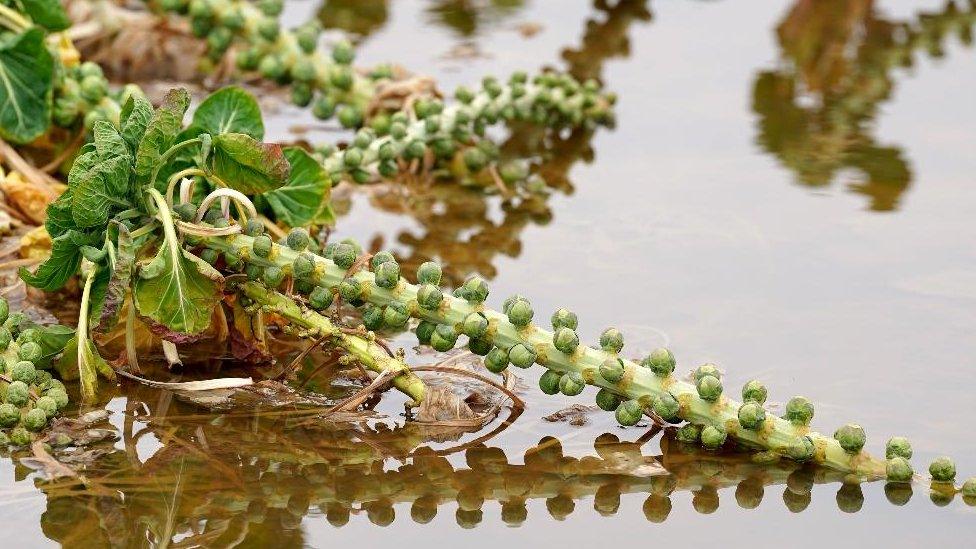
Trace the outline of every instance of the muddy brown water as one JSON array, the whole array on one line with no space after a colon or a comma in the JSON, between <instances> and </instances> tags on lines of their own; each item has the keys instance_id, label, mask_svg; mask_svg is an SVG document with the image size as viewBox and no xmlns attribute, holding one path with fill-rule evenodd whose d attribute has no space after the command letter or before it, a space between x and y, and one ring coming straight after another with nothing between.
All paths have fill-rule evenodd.
<instances>
[{"instance_id":1,"label":"muddy brown water","mask_svg":"<svg viewBox=\"0 0 976 549\"><path fill-rule=\"evenodd\" d=\"M512 207L448 189L409 197L354 192L343 206L337 234L392 248L408 263L441 258L455 278L475 271L491 278L493 304L515 291L530 297L540 313L568 305L580 314L582 338L592 341L611 324L624 331L630 356L667 343L685 370L710 360L725 370L730 387L756 377L767 383L774 403L802 393L817 402L816 426L825 433L850 420L865 426L873 453L896 433L913 440L917 469L943 453L955 457L961 478L976 475L974 372L976 368L976 196L973 130L976 125L976 55L972 6L929 1L603 1L560 0L460 2L370 1L289 2L287 17L297 22L318 13L326 24L360 33L359 60L366 64L390 60L433 74L446 87L549 65L600 78L619 95L617 127L564 145L550 164L563 189L544 202ZM0 518L7 546L247 546L292 547L423 545L480 547L607 544L778 546L966 546L976 532L976 506L932 496L923 485L908 491L878 484L845 485L832 472L753 463L747 455L695 453L649 427L619 429L608 414L590 413L584 426L543 421L542 416L593 397L544 397L535 387L538 371L525 374L527 410L484 448L452 451L478 434L456 437L402 422L400 395L390 394L377 408L389 418L357 427L327 425L296 415L209 415L158 392L126 386L106 405L122 437L88 471L98 481L86 495L49 485L42 491L31 471L0 459ZM269 124L283 140L292 126L311 122L303 112L285 108ZM312 137L339 138L339 133L316 128ZM414 363L430 362L429 355L411 354ZM393 341L410 349L409 336Z\"/></svg>"}]
</instances>

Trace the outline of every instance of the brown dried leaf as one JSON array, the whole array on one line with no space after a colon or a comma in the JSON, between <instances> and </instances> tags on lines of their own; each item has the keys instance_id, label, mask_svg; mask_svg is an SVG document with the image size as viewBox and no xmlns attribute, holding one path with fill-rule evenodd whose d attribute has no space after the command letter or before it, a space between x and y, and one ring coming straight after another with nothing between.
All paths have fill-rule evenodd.
<instances>
[{"instance_id":1,"label":"brown dried leaf","mask_svg":"<svg viewBox=\"0 0 976 549\"><path fill-rule=\"evenodd\" d=\"M26 180L20 172L14 171L7 174L0 183L0 189L5 194L7 203L16 208L35 224L42 225L46 217L46 208L53 198L48 190Z\"/></svg>"}]
</instances>

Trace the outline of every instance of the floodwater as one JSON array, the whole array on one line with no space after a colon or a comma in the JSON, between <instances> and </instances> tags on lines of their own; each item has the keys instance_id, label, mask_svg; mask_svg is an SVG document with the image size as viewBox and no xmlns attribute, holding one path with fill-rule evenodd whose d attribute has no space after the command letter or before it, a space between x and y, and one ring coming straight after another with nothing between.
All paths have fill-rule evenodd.
<instances>
[{"instance_id":1,"label":"floodwater","mask_svg":"<svg viewBox=\"0 0 976 549\"><path fill-rule=\"evenodd\" d=\"M407 263L440 258L454 281L476 271L491 279L493 305L515 292L531 297L537 312L570 306L581 318L581 337L590 342L611 324L624 331L630 356L667 343L685 371L710 360L725 370L729 387L756 378L766 382L773 402L801 393L818 403L814 425L825 433L851 420L865 426L870 451L878 453L890 435L912 439L917 470L940 454L955 457L961 479L976 475L974 372L976 368L976 156L974 149L976 69L976 6L938 1L800 0L794 2L537 0L510 1L305 1L288 3L287 16L296 22L317 14L326 25L359 33L360 63L391 61L435 76L445 89L492 75L551 66L598 78L619 95L617 128L559 140L545 169L559 189L547 200L512 205L443 187L419 193L345 192L336 234L391 248ZM402 421L400 395L390 393L377 409L389 418L358 427L329 425L297 415L212 415L155 391L126 386L107 404L122 439L85 473L95 481L85 495L39 483L28 469L0 459L5 546L142 546L437 546L494 547L620 544L770 546L965 546L976 535L976 505L931 496L925 486L897 490L880 483L846 485L829 471L752 463L747 455L695 453L647 426L622 429L607 414L593 413L582 427L540 418L593 395L544 397L535 387L537 372L529 371L522 394L529 408L483 447L463 448L476 434L437 433ZM286 108L272 124L284 140L290 126L311 121ZM508 142L512 151L533 147L522 133ZM431 362L430 355L412 354L412 363ZM409 337L393 340L409 349Z\"/></svg>"}]
</instances>

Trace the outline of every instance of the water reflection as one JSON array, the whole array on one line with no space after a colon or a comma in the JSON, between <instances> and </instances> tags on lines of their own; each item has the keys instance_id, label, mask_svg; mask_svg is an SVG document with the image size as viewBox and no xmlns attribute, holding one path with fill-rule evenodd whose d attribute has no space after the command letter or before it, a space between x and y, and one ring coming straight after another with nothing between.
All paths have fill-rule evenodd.
<instances>
[{"instance_id":1,"label":"water reflection","mask_svg":"<svg viewBox=\"0 0 976 549\"><path fill-rule=\"evenodd\" d=\"M426 22L450 28L459 36L468 38L477 34L482 27L489 26L495 26L516 15L525 7L525 0L430 0L425 10Z\"/></svg>"},{"instance_id":2,"label":"water reflection","mask_svg":"<svg viewBox=\"0 0 976 549\"><path fill-rule=\"evenodd\" d=\"M364 38L381 29L386 25L389 15L387 0L325 0L317 12L317 18L325 29L339 29L349 33L359 38Z\"/></svg>"},{"instance_id":3,"label":"water reflection","mask_svg":"<svg viewBox=\"0 0 976 549\"><path fill-rule=\"evenodd\" d=\"M849 190L868 196L870 209L880 211L896 210L900 198L912 181L911 165L899 146L880 144L874 136L872 124L882 103L890 98L895 85L896 69L912 67L918 54L941 58L950 39L956 39L968 46L972 44L972 28L976 21L976 4L970 0L964 9L951 1L938 13L920 12L911 21L888 20L880 14L873 0L798 0L775 30L781 53L781 67L758 73L753 90L753 110L759 117L759 144L795 173L798 183L811 187L827 187L846 170L853 170L857 175Z\"/></svg>"}]
</instances>

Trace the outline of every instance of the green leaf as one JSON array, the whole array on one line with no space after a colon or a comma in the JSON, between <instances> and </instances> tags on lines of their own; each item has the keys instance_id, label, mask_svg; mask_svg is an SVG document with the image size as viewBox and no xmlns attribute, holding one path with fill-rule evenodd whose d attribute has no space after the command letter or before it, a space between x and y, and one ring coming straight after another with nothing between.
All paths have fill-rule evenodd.
<instances>
[{"instance_id":1,"label":"green leaf","mask_svg":"<svg viewBox=\"0 0 976 549\"><path fill-rule=\"evenodd\" d=\"M190 100L188 92L184 89L178 88L168 92L159 108L155 112L140 142L136 155L136 164L135 171L139 176L148 177L160 162L162 156L174 143L176 137L182 129L184 115L189 105Z\"/></svg>"},{"instance_id":2,"label":"green leaf","mask_svg":"<svg viewBox=\"0 0 976 549\"><path fill-rule=\"evenodd\" d=\"M103 333L109 332L116 324L129 287L135 267L135 258L136 248L129 231L123 224L114 221L112 226L118 231L115 261L106 272L110 272L97 310L93 307L90 317L93 330ZM93 285L93 295L100 280L96 279Z\"/></svg>"},{"instance_id":3,"label":"green leaf","mask_svg":"<svg viewBox=\"0 0 976 549\"><path fill-rule=\"evenodd\" d=\"M35 365L41 368L45 368L49 367L54 358L63 352L66 345L74 335L75 331L68 327L61 325L56 324L46 326L34 325L37 334L33 340L41 347L41 358L35 361Z\"/></svg>"},{"instance_id":4,"label":"green leaf","mask_svg":"<svg viewBox=\"0 0 976 549\"><path fill-rule=\"evenodd\" d=\"M263 193L280 187L288 180L290 167L279 145L262 143L247 135L238 133L231 133L213 136L212 171L229 187L250 195Z\"/></svg>"},{"instance_id":5,"label":"green leaf","mask_svg":"<svg viewBox=\"0 0 976 549\"><path fill-rule=\"evenodd\" d=\"M248 135L257 140L263 139L264 129L260 107L254 97L243 89L237 86L230 86L221 89L212 94L200 104L194 113L192 125L214 136L227 133L239 133Z\"/></svg>"},{"instance_id":6,"label":"green leaf","mask_svg":"<svg viewBox=\"0 0 976 549\"><path fill-rule=\"evenodd\" d=\"M93 130L94 144L97 155L100 160L105 160L120 157L129 158L129 149L123 137L112 123L103 120L99 120L94 123Z\"/></svg>"},{"instance_id":7,"label":"green leaf","mask_svg":"<svg viewBox=\"0 0 976 549\"><path fill-rule=\"evenodd\" d=\"M0 40L0 137L15 143L26 143L32 141L44 133L50 125L52 84L54 60L44 44L44 32L39 28L33 28L21 34Z\"/></svg>"},{"instance_id":8,"label":"green leaf","mask_svg":"<svg viewBox=\"0 0 976 549\"><path fill-rule=\"evenodd\" d=\"M59 0L20 0L27 13L35 24L51 31L59 31L68 28L71 24L70 20Z\"/></svg>"},{"instance_id":9,"label":"green leaf","mask_svg":"<svg viewBox=\"0 0 976 549\"><path fill-rule=\"evenodd\" d=\"M292 227L300 227L319 222L324 209L331 213L329 203L331 180L323 166L300 147L288 147L282 152L290 165L289 179L287 184L277 189L261 194L275 214L276 219L282 221Z\"/></svg>"},{"instance_id":10,"label":"green leaf","mask_svg":"<svg viewBox=\"0 0 976 549\"><path fill-rule=\"evenodd\" d=\"M126 199L130 193L130 177L132 161L126 141L113 125L104 121L99 121L93 126L94 149L81 154L75 161L68 176L68 183L71 191L72 217L74 224L83 228L101 226L106 224L113 206L124 208L129 205Z\"/></svg>"},{"instance_id":11,"label":"green leaf","mask_svg":"<svg viewBox=\"0 0 976 549\"><path fill-rule=\"evenodd\" d=\"M94 244L94 238L74 230L68 230L63 234L53 239L51 256L32 274L24 268L19 270L20 277L29 285L45 291L53 291L63 287L67 280L77 272L81 263L82 255L80 250L81 246Z\"/></svg>"},{"instance_id":12,"label":"green leaf","mask_svg":"<svg viewBox=\"0 0 976 549\"><path fill-rule=\"evenodd\" d=\"M118 194L112 192L109 187L119 182L112 180L112 173L104 173L97 169L89 173L87 178L79 182L77 187L72 189L73 218L78 227L85 228L103 227L108 221L112 206L126 207L130 205L121 199ZM106 163L105 168L110 168L110 163Z\"/></svg>"},{"instance_id":13,"label":"green leaf","mask_svg":"<svg viewBox=\"0 0 976 549\"><path fill-rule=\"evenodd\" d=\"M120 112L120 121L121 133L134 156L142 139L153 117L153 111L152 106L145 96L139 93L133 93L127 99Z\"/></svg>"},{"instance_id":14,"label":"green leaf","mask_svg":"<svg viewBox=\"0 0 976 549\"><path fill-rule=\"evenodd\" d=\"M201 332L209 326L212 313L222 298L222 277L211 265L181 248L178 243L170 242L168 235L153 260L141 267L134 286L134 296L137 309L141 315L145 316L175 332L194 334Z\"/></svg>"},{"instance_id":15,"label":"green leaf","mask_svg":"<svg viewBox=\"0 0 976 549\"><path fill-rule=\"evenodd\" d=\"M115 373L97 351L91 339L85 338L79 349L79 336L75 335L65 345L63 359L56 364L56 370L64 381L79 380L82 402L91 403L95 401L97 396L96 386L98 374L110 379L115 379Z\"/></svg>"},{"instance_id":16,"label":"green leaf","mask_svg":"<svg viewBox=\"0 0 976 549\"><path fill-rule=\"evenodd\" d=\"M68 189L46 208L47 217L45 221L45 227L51 238L56 238L64 234L69 230L77 228L72 215L72 190Z\"/></svg>"}]
</instances>

